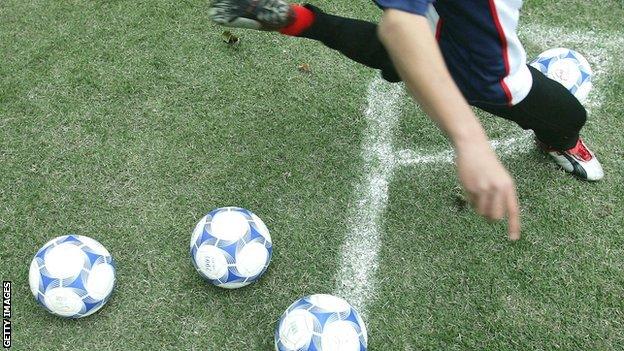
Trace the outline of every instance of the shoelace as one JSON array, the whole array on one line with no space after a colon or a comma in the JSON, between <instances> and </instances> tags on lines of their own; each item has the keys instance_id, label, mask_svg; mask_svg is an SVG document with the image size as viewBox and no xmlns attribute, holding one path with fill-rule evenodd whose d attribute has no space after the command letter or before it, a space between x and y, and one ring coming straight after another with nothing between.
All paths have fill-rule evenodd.
<instances>
[{"instance_id":1,"label":"shoelace","mask_svg":"<svg viewBox=\"0 0 624 351\"><path fill-rule=\"evenodd\" d=\"M582 141L583 140L579 139L576 145L572 148L566 151L569 153L574 155L578 157L584 161L589 161L593 158L590 152L586 147Z\"/></svg>"}]
</instances>

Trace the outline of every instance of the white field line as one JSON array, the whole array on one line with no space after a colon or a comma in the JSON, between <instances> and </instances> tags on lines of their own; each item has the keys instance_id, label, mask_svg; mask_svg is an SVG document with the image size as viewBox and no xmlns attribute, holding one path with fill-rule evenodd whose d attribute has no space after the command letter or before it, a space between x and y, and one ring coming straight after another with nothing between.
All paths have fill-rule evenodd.
<instances>
[{"instance_id":1,"label":"white field line","mask_svg":"<svg viewBox=\"0 0 624 351\"><path fill-rule=\"evenodd\" d=\"M377 77L369 86L365 114L367 121L361 153L364 164L363 177L355 187L356 201L349 223L349 232L341 250L341 263L337 278L336 295L346 299L359 311L364 319L367 315L366 304L373 296L376 289L374 277L378 266L378 254L381 240L380 226L381 218L388 201L388 186L394 170L397 165L394 158L393 139L400 112L400 98L404 95L402 85L388 83Z\"/></svg>"},{"instance_id":2,"label":"white field line","mask_svg":"<svg viewBox=\"0 0 624 351\"><path fill-rule=\"evenodd\" d=\"M393 146L393 138L400 114L399 101L404 94L401 85L387 83L377 77L369 86L365 114L368 124L365 131L362 149L363 167L363 177L355 187L356 202L349 220L349 232L341 251L341 261L335 294L344 298L357 308L365 321L367 316L367 303L373 298L376 291L375 274L379 265L378 258L381 237L380 228L382 217L388 202L388 187L395 169L400 166L411 166L424 164L453 163L454 155L452 149L431 153L420 152L413 150L395 150ZM612 55L617 54L618 47L624 46L624 38L612 34L571 32L560 28L554 28L537 25L527 25L520 32L520 37L545 49L556 47L568 47L579 51L588 59L594 71L594 89L585 105L589 110L600 109L603 102L602 87L608 83L606 78ZM492 146L500 156L519 155L531 149L531 132L523 132L515 136L491 141Z\"/></svg>"},{"instance_id":3,"label":"white field line","mask_svg":"<svg viewBox=\"0 0 624 351\"><path fill-rule=\"evenodd\" d=\"M397 163L403 166L426 164L453 163L455 154L453 150L449 149L433 153L423 153L409 149L405 149L397 152ZM508 156L519 155L527 152L531 149L531 145L530 141L532 136L532 132L524 132L518 136L507 138L505 139L493 140L489 143L499 156Z\"/></svg>"}]
</instances>

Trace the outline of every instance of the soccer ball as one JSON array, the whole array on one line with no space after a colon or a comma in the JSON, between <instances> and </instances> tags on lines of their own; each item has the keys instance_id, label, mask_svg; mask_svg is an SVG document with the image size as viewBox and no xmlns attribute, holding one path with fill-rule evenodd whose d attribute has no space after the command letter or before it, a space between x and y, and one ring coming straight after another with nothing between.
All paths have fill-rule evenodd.
<instances>
[{"instance_id":1,"label":"soccer ball","mask_svg":"<svg viewBox=\"0 0 624 351\"><path fill-rule=\"evenodd\" d=\"M64 235L49 241L37 252L31 263L29 273L29 282L32 293L38 302L50 312L61 317L74 318L81 318L92 314L100 309L108 300L113 290L115 282L115 266L114 261L108 250L96 240L85 236L75 235Z\"/></svg>"},{"instance_id":2,"label":"soccer ball","mask_svg":"<svg viewBox=\"0 0 624 351\"><path fill-rule=\"evenodd\" d=\"M275 351L367 351L367 333L364 323L354 308L345 300L331 295L321 294L316 294L299 299L290 306L282 316L275 333Z\"/></svg>"},{"instance_id":3,"label":"soccer ball","mask_svg":"<svg viewBox=\"0 0 624 351\"><path fill-rule=\"evenodd\" d=\"M530 64L550 78L562 84L581 102L585 101L592 87L591 79L593 74L592 70L587 60L579 53L573 50L564 48L556 48L545 51L530 63Z\"/></svg>"},{"instance_id":4,"label":"soccer ball","mask_svg":"<svg viewBox=\"0 0 624 351\"><path fill-rule=\"evenodd\" d=\"M226 207L213 210L199 221L193 232L190 244L190 250L192 261L196 269L206 280L219 287L231 289L243 287L258 280L267 269L272 256L272 243L269 231L261 219L251 212L245 209L236 207Z\"/></svg>"}]
</instances>

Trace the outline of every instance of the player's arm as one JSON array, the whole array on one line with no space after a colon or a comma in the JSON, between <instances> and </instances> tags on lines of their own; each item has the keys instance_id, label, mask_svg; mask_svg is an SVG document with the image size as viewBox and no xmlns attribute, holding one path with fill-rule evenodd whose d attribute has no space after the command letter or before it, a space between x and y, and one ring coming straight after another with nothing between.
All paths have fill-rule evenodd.
<instances>
[{"instance_id":1,"label":"player's arm","mask_svg":"<svg viewBox=\"0 0 624 351\"><path fill-rule=\"evenodd\" d=\"M442 128L452 141L457 154L456 162L460 179L478 213L492 219L502 219L506 214L509 221L509 239L516 240L520 235L519 207L513 180L506 170L500 163L490 146L485 132L452 79L445 65L441 53L425 17L394 9L386 9L378 29L380 38L390 55L399 74L416 100L420 103L424 111Z\"/></svg>"}]
</instances>

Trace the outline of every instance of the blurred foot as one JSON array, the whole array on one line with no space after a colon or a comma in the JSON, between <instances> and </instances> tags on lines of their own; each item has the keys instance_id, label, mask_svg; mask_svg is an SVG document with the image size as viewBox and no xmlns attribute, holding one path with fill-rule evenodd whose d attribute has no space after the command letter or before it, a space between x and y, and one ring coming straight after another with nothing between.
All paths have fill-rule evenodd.
<instances>
[{"instance_id":1,"label":"blurred foot","mask_svg":"<svg viewBox=\"0 0 624 351\"><path fill-rule=\"evenodd\" d=\"M212 4L209 10L209 17L215 22L223 26L272 31L279 30L291 24L295 18L295 14L290 4L282 0L215 0Z\"/></svg>"}]
</instances>

